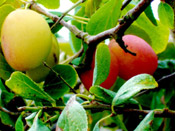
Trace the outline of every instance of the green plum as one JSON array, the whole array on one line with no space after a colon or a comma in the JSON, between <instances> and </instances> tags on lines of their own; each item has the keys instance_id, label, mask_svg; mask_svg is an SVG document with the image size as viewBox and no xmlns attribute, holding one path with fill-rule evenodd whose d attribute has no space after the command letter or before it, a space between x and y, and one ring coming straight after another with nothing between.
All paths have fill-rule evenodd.
<instances>
[{"instance_id":1,"label":"green plum","mask_svg":"<svg viewBox=\"0 0 175 131\"><path fill-rule=\"evenodd\" d=\"M23 71L29 70L37 67L43 63L46 59L51 49L52 43L52 34L49 26L45 20L41 15L34 11L27 9L18 9L14 11L13 11L6 17L2 26L1 35L1 42L2 50L7 61L10 66L16 70Z\"/></svg>"},{"instance_id":2,"label":"green plum","mask_svg":"<svg viewBox=\"0 0 175 131\"><path fill-rule=\"evenodd\" d=\"M26 74L32 79L36 82L40 82L44 80L45 80L46 76L48 75L50 70L42 64L43 65L41 65L36 68L26 71ZM53 34L52 39L52 48L49 55L46 60L46 63L51 67L52 67L58 64L59 60L59 54L60 54L58 42L55 36Z\"/></svg>"}]
</instances>

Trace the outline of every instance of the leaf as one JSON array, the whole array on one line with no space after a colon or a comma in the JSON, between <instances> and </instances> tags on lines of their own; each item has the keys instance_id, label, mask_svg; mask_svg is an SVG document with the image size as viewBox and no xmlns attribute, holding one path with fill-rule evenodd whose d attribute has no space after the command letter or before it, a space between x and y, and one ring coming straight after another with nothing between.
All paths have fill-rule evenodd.
<instances>
[{"instance_id":1,"label":"leaf","mask_svg":"<svg viewBox=\"0 0 175 131\"><path fill-rule=\"evenodd\" d=\"M23 4L21 0L5 0L7 1L3 4L9 4L15 8L20 8L22 5Z\"/></svg>"},{"instance_id":2,"label":"leaf","mask_svg":"<svg viewBox=\"0 0 175 131\"><path fill-rule=\"evenodd\" d=\"M67 55L72 56L73 54L73 52L71 48L70 43L66 42L59 42L59 46L60 50L66 53Z\"/></svg>"},{"instance_id":3,"label":"leaf","mask_svg":"<svg viewBox=\"0 0 175 131\"><path fill-rule=\"evenodd\" d=\"M89 91L90 91L91 94L95 95L96 98L103 101L103 102L110 103L108 104L112 103L113 98L115 97L116 93L110 90L108 90L99 86L92 86Z\"/></svg>"},{"instance_id":4,"label":"leaf","mask_svg":"<svg viewBox=\"0 0 175 131\"><path fill-rule=\"evenodd\" d=\"M25 119L27 123L27 125L31 127L33 123L35 117L37 113L38 112L35 112L31 114L25 118Z\"/></svg>"},{"instance_id":5,"label":"leaf","mask_svg":"<svg viewBox=\"0 0 175 131\"><path fill-rule=\"evenodd\" d=\"M37 0L37 2L41 4L47 8L50 9L58 9L60 5L60 0Z\"/></svg>"},{"instance_id":6,"label":"leaf","mask_svg":"<svg viewBox=\"0 0 175 131\"><path fill-rule=\"evenodd\" d=\"M81 104L79 104L76 100L76 96L72 96L68 102L66 106L62 112L59 118L57 123L58 127L64 130L65 131L87 131L88 127L87 116L85 111Z\"/></svg>"},{"instance_id":7,"label":"leaf","mask_svg":"<svg viewBox=\"0 0 175 131\"><path fill-rule=\"evenodd\" d=\"M175 47L174 43L168 43L167 47L166 47L165 51L159 54L158 55L158 59L160 60L171 59L175 59Z\"/></svg>"},{"instance_id":8,"label":"leaf","mask_svg":"<svg viewBox=\"0 0 175 131\"><path fill-rule=\"evenodd\" d=\"M10 92L7 91L0 78L0 106L2 106L2 107L8 103L14 98L14 94Z\"/></svg>"},{"instance_id":9,"label":"leaf","mask_svg":"<svg viewBox=\"0 0 175 131\"><path fill-rule=\"evenodd\" d=\"M11 5L7 4L3 4L5 5L0 6L0 13L1 11L0 16L0 31L2 27L2 25L7 15L14 10L16 9ZM0 32L0 37L1 35L1 30Z\"/></svg>"},{"instance_id":10,"label":"leaf","mask_svg":"<svg viewBox=\"0 0 175 131\"><path fill-rule=\"evenodd\" d=\"M22 115L20 115L17 120L15 126L15 131L24 131L24 125L22 119Z\"/></svg>"},{"instance_id":11,"label":"leaf","mask_svg":"<svg viewBox=\"0 0 175 131\"><path fill-rule=\"evenodd\" d=\"M39 112L35 117L33 123L31 127L28 131L52 131L45 125L44 124L41 120L39 120L38 116Z\"/></svg>"},{"instance_id":12,"label":"leaf","mask_svg":"<svg viewBox=\"0 0 175 131\"><path fill-rule=\"evenodd\" d=\"M155 18L152 10L151 5L149 5L144 11L146 15L148 18L152 23L153 24L156 26L157 26L157 22Z\"/></svg>"},{"instance_id":13,"label":"leaf","mask_svg":"<svg viewBox=\"0 0 175 131\"><path fill-rule=\"evenodd\" d=\"M151 126L154 118L154 111L151 111L150 113L146 115L146 116L140 123L134 131L150 131L151 130Z\"/></svg>"},{"instance_id":14,"label":"leaf","mask_svg":"<svg viewBox=\"0 0 175 131\"><path fill-rule=\"evenodd\" d=\"M95 35L106 30L116 26L121 13L121 10L120 9L122 5L122 0L111 0L109 1L96 11L91 17L90 21L88 23L87 28L86 28L88 33L91 35Z\"/></svg>"},{"instance_id":15,"label":"leaf","mask_svg":"<svg viewBox=\"0 0 175 131\"><path fill-rule=\"evenodd\" d=\"M74 53L79 51L81 48L82 44L82 40L77 38L75 35L75 33L74 35L71 31L70 35L71 41L70 39L70 44L72 49ZM78 22L74 20L70 23L75 26L80 30L83 30L84 31L83 27L84 27L82 23L80 23ZM85 8L83 7L81 7L77 13L75 15L77 16L84 17L85 12Z\"/></svg>"},{"instance_id":16,"label":"leaf","mask_svg":"<svg viewBox=\"0 0 175 131\"><path fill-rule=\"evenodd\" d=\"M139 74L141 75L137 75L128 80L118 91L116 94L115 98L113 100L112 105L115 106L119 105L124 103L131 98L136 94L142 90L145 89L152 89L158 87L158 84L152 76L147 74Z\"/></svg>"},{"instance_id":17,"label":"leaf","mask_svg":"<svg viewBox=\"0 0 175 131\"><path fill-rule=\"evenodd\" d=\"M0 2L0 6L1 5L5 2L7 1L5 0L1 0Z\"/></svg>"},{"instance_id":18,"label":"leaf","mask_svg":"<svg viewBox=\"0 0 175 131\"><path fill-rule=\"evenodd\" d=\"M14 121L12 116L11 116L5 112L0 111L0 115L1 121L4 125L8 125L14 127L15 125L15 121Z\"/></svg>"},{"instance_id":19,"label":"leaf","mask_svg":"<svg viewBox=\"0 0 175 131\"><path fill-rule=\"evenodd\" d=\"M99 7L99 6L102 1L103 0L87 0L86 2L85 9L85 13L87 17L88 15L89 19L95 12Z\"/></svg>"},{"instance_id":20,"label":"leaf","mask_svg":"<svg viewBox=\"0 0 175 131\"><path fill-rule=\"evenodd\" d=\"M53 30L51 30L53 34L57 33L60 29L62 29L63 26L60 24L58 25L53 28L51 29ZM51 19L50 18L45 16L45 18L51 28L53 25L54 24L56 23ZM62 15L62 13L57 11L51 11L49 12L59 17L63 16ZM67 22L70 20L74 20L71 18L66 16L62 19Z\"/></svg>"},{"instance_id":21,"label":"leaf","mask_svg":"<svg viewBox=\"0 0 175 131\"><path fill-rule=\"evenodd\" d=\"M0 53L0 78L4 79L2 80L7 80L10 76L13 71L14 71L9 65L6 61L3 55Z\"/></svg>"},{"instance_id":22,"label":"leaf","mask_svg":"<svg viewBox=\"0 0 175 131\"><path fill-rule=\"evenodd\" d=\"M97 48L95 56L95 66L93 76L93 85L99 85L105 81L109 74L110 64L110 54L108 46L103 43L102 43L98 45Z\"/></svg>"},{"instance_id":23,"label":"leaf","mask_svg":"<svg viewBox=\"0 0 175 131\"><path fill-rule=\"evenodd\" d=\"M174 12L172 7L168 4L164 2L160 2L158 6L158 15L161 23L167 26L172 29L174 28Z\"/></svg>"},{"instance_id":24,"label":"leaf","mask_svg":"<svg viewBox=\"0 0 175 131\"><path fill-rule=\"evenodd\" d=\"M79 0L70 0L71 2L75 3Z\"/></svg>"},{"instance_id":25,"label":"leaf","mask_svg":"<svg viewBox=\"0 0 175 131\"><path fill-rule=\"evenodd\" d=\"M143 12L132 25L135 25L139 27L143 30L148 34L151 41L151 43L149 43L155 52L156 54L160 53L165 50L166 47L168 42L169 36L169 28L166 26L162 24L158 21L157 22L158 25L156 26L154 26L151 22L146 16ZM129 5L123 10L125 10L124 13L128 11L134 7L133 5Z\"/></svg>"},{"instance_id":26,"label":"leaf","mask_svg":"<svg viewBox=\"0 0 175 131\"><path fill-rule=\"evenodd\" d=\"M53 70L58 73L58 74L56 74L54 72L50 72L46 79L45 83L44 84L44 90L51 96L55 99L59 99L62 96L67 92L69 91L69 87L66 85L69 84L73 89L76 84L78 76L75 70L72 66L68 65L58 65L54 67L53 66ZM63 81L58 75L59 74L63 79L65 80Z\"/></svg>"},{"instance_id":27,"label":"leaf","mask_svg":"<svg viewBox=\"0 0 175 131\"><path fill-rule=\"evenodd\" d=\"M52 103L56 101L55 100L45 92L33 81L27 76L24 74L18 71L17 71L13 73L12 73L11 77L4 83L16 94L24 98L32 100L46 100L52 102Z\"/></svg>"}]
</instances>

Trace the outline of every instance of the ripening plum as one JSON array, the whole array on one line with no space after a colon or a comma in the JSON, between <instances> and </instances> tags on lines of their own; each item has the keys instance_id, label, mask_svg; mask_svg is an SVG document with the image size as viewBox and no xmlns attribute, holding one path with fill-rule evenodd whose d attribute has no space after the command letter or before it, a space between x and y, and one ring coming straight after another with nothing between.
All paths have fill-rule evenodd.
<instances>
[{"instance_id":1,"label":"ripening plum","mask_svg":"<svg viewBox=\"0 0 175 131\"><path fill-rule=\"evenodd\" d=\"M52 34L49 26L45 20L41 15L34 11L27 9L26 10L22 9L18 9L14 11L13 11L6 17L2 26L1 35L1 44L4 55L9 65L16 70L24 71L35 68L43 63L46 59L51 49L52 38Z\"/></svg>"},{"instance_id":2,"label":"ripening plum","mask_svg":"<svg viewBox=\"0 0 175 131\"><path fill-rule=\"evenodd\" d=\"M139 74L145 73L153 75L153 74L157 68L158 64L158 60L157 56L154 51L148 43L142 39L137 36L131 35L126 35L122 38L124 42L127 47L128 45L127 49L137 54L136 55L136 56L131 55L130 53L126 53L118 44L114 39L111 40L109 44L109 47L115 55L118 60L119 68L119 76L124 79L127 80L132 77Z\"/></svg>"}]
</instances>

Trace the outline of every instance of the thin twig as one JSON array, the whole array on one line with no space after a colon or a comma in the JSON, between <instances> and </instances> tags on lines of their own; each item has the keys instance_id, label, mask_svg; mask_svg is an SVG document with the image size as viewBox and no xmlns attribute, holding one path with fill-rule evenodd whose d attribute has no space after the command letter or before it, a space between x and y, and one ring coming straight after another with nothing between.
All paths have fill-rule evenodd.
<instances>
[{"instance_id":1,"label":"thin twig","mask_svg":"<svg viewBox=\"0 0 175 131\"><path fill-rule=\"evenodd\" d=\"M9 110L5 108L0 106L0 110L11 115L19 115L20 113L19 112L15 112L9 111Z\"/></svg>"},{"instance_id":2,"label":"thin twig","mask_svg":"<svg viewBox=\"0 0 175 131\"><path fill-rule=\"evenodd\" d=\"M153 110L145 110L133 109L127 108L115 107L114 109L117 114L128 114L143 115L145 116L146 115ZM41 107L28 107L22 106L24 107L20 107L19 106L18 111L22 112L20 111L37 111L42 109L44 111L55 111L59 110L60 111L64 109L65 107L66 106L52 107L43 106ZM154 110L155 117L161 117L174 118L175 116L175 111L173 110L167 109L163 109L157 110L158 109ZM100 111L109 110L109 111L111 110L111 106L109 105L97 105L99 104L95 105L92 104L88 105L83 105L84 109L89 110L96 110Z\"/></svg>"},{"instance_id":3,"label":"thin twig","mask_svg":"<svg viewBox=\"0 0 175 131\"><path fill-rule=\"evenodd\" d=\"M125 0L122 5L121 10L122 10L133 0Z\"/></svg>"},{"instance_id":4,"label":"thin twig","mask_svg":"<svg viewBox=\"0 0 175 131\"><path fill-rule=\"evenodd\" d=\"M55 22L51 28L52 29L58 25L59 25L61 20L73 9L80 5L82 3L86 1L87 0L79 0L79 1L75 3L72 7L62 14L62 16Z\"/></svg>"},{"instance_id":5,"label":"thin twig","mask_svg":"<svg viewBox=\"0 0 175 131\"><path fill-rule=\"evenodd\" d=\"M159 83L165 80L170 79L174 77L175 79L175 72L172 73L168 75L164 76L158 80L156 81Z\"/></svg>"},{"instance_id":6,"label":"thin twig","mask_svg":"<svg viewBox=\"0 0 175 131\"><path fill-rule=\"evenodd\" d=\"M45 62L43 62L44 66L48 68L54 73L55 73L57 77L63 81L70 89L73 93L77 94L77 93L64 79L63 77L62 79L62 76L54 70Z\"/></svg>"}]
</instances>

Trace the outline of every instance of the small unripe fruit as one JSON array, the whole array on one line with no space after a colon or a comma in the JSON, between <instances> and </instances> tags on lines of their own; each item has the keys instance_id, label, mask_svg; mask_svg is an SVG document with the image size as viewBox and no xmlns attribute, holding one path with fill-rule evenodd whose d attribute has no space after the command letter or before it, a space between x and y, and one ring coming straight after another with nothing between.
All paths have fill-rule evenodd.
<instances>
[{"instance_id":1,"label":"small unripe fruit","mask_svg":"<svg viewBox=\"0 0 175 131\"><path fill-rule=\"evenodd\" d=\"M114 54L111 50L110 48L109 48L111 59L110 65L110 69L109 74L107 78L100 86L101 86L107 89L111 88L112 86L115 82L117 78L118 74L118 63L117 59ZM90 69L86 71L84 71L79 74L80 76L80 78L86 89L89 90L89 89L92 85L93 79L93 73L95 65L95 52L93 58Z\"/></svg>"},{"instance_id":2,"label":"small unripe fruit","mask_svg":"<svg viewBox=\"0 0 175 131\"><path fill-rule=\"evenodd\" d=\"M158 65L158 61L157 56L149 44L142 39L136 36L132 35L126 35L122 38L129 51L136 53L136 56L131 55L130 53L126 53L118 44L114 39L110 41L109 47L115 55L117 57L119 66L119 76L124 79L127 80L132 77L139 74L145 73L150 74L152 75L155 71L156 70Z\"/></svg>"},{"instance_id":3,"label":"small unripe fruit","mask_svg":"<svg viewBox=\"0 0 175 131\"><path fill-rule=\"evenodd\" d=\"M34 11L30 10L17 9L9 14L6 18L2 26L1 37L2 49L5 57L9 65L13 68L17 70L24 71L35 68L40 65L41 65L43 61L45 61L51 49L51 44L52 40L51 33L49 26L43 17L39 14Z\"/></svg>"},{"instance_id":4,"label":"small unripe fruit","mask_svg":"<svg viewBox=\"0 0 175 131\"><path fill-rule=\"evenodd\" d=\"M36 82L40 82L45 80L45 79L49 73L50 69L49 69L42 64L43 65L41 65L36 68L26 71L26 74L32 79ZM59 52L60 54L58 42L55 36L53 34L52 36L52 48L45 62L47 63L49 67L52 67L58 64L59 60Z\"/></svg>"}]
</instances>

